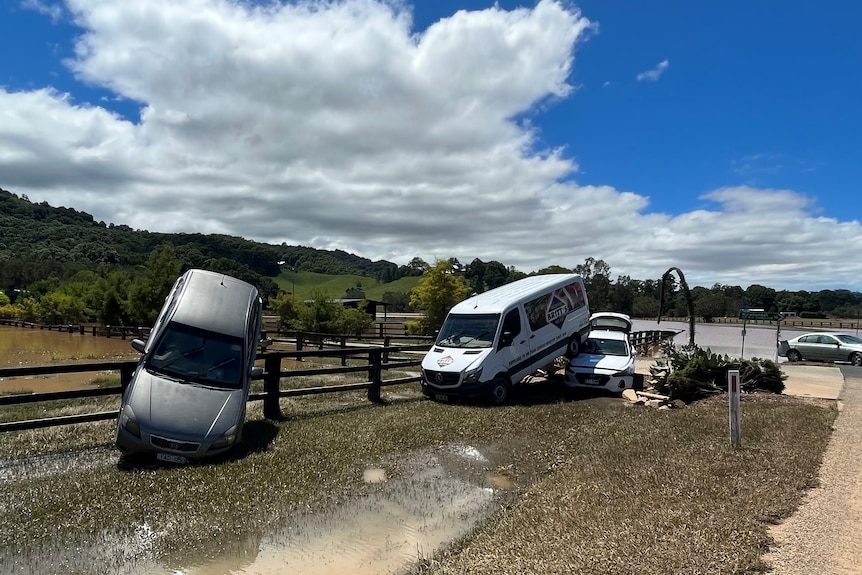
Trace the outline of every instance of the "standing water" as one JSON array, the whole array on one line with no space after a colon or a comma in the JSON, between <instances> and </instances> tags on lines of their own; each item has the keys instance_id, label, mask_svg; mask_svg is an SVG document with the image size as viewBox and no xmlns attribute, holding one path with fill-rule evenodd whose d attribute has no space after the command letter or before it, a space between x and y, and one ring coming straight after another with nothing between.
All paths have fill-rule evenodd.
<instances>
[{"instance_id":1,"label":"standing water","mask_svg":"<svg viewBox=\"0 0 862 575\"><path fill-rule=\"evenodd\" d=\"M108 361L113 361L138 358L139 354L132 349L129 340L17 327L0 326L0 368ZM94 379L105 374L97 372L21 378L0 378L0 393L46 392L85 388Z\"/></svg>"}]
</instances>

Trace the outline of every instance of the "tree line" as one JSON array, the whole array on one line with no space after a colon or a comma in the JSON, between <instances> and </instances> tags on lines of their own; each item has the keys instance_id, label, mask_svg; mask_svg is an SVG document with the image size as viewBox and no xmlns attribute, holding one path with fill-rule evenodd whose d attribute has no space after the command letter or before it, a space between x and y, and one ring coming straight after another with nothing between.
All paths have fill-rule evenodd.
<instances>
[{"instance_id":1,"label":"tree line","mask_svg":"<svg viewBox=\"0 0 862 575\"><path fill-rule=\"evenodd\" d=\"M456 257L430 264L417 257L401 267L386 261L373 261L338 250L329 251L300 246L271 245L226 235L160 234L97 221L88 213L36 202L0 189L0 317L15 317L47 323L98 322L111 325L150 325L174 279L187 268L202 268L231 275L257 286L266 299L290 310L273 279L284 269L336 275L344 274L366 276L385 283L405 277L421 277L430 286L440 273L457 283L437 282L451 293L443 299L486 291L529 275L501 262L475 259L464 265ZM706 320L736 315L746 306L770 311L791 312L803 317L858 317L862 308L862 294L848 290L788 291L755 284L745 288L717 283L710 287L695 286L690 291L696 315ZM635 317L687 317L688 305L682 289L672 278L662 304L661 279L634 279L624 274L614 278L606 261L589 257L571 268L555 264L532 273L578 273L584 278L592 311L619 311ZM389 291L383 297L393 311L423 311L437 314L441 304L424 288L412 293ZM341 318L337 322L329 306L327 313L318 308L316 327L355 329L355 324ZM297 312L285 312L290 325L307 326L310 321ZM347 294L317 294L313 301L324 301Z\"/></svg>"}]
</instances>

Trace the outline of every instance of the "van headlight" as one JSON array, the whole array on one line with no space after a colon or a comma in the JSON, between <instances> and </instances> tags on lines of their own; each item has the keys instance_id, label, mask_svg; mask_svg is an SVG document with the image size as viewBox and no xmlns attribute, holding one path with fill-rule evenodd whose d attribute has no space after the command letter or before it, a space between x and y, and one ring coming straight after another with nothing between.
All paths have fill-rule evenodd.
<instances>
[{"instance_id":1,"label":"van headlight","mask_svg":"<svg viewBox=\"0 0 862 575\"><path fill-rule=\"evenodd\" d=\"M473 383L478 382L481 376L482 372L482 367L480 367L475 369L466 371L464 378L464 383Z\"/></svg>"},{"instance_id":2,"label":"van headlight","mask_svg":"<svg viewBox=\"0 0 862 575\"><path fill-rule=\"evenodd\" d=\"M119 419L119 425L132 435L138 438L141 438L140 428L136 420L135 414L130 406L126 404L121 413Z\"/></svg>"}]
</instances>

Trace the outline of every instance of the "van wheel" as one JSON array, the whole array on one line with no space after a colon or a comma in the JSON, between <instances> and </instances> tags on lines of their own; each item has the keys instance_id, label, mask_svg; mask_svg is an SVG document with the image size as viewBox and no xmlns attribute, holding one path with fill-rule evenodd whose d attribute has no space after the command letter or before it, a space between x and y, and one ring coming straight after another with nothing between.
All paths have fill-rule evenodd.
<instances>
[{"instance_id":1,"label":"van wheel","mask_svg":"<svg viewBox=\"0 0 862 575\"><path fill-rule=\"evenodd\" d=\"M499 406L505 404L509 398L510 390L510 384L503 376L497 376L493 381L490 390L490 398L492 403Z\"/></svg>"},{"instance_id":2,"label":"van wheel","mask_svg":"<svg viewBox=\"0 0 862 575\"><path fill-rule=\"evenodd\" d=\"M581 344L580 340L577 336L573 336L569 341L567 347L566 352L566 356L569 360L575 357L580 353L581 348Z\"/></svg>"}]
</instances>

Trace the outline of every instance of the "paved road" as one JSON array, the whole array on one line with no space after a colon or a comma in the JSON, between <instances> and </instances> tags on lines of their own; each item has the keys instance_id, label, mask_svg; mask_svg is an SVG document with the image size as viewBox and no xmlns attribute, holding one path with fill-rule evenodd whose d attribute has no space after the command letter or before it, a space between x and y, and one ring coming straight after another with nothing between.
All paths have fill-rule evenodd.
<instances>
[{"instance_id":1,"label":"paved road","mask_svg":"<svg viewBox=\"0 0 862 575\"><path fill-rule=\"evenodd\" d=\"M804 502L794 515L770 532L777 544L768 558L776 575L862 575L862 368L849 366L818 368L826 370L839 370L844 379L838 395L840 412L821 467L819 487L810 491ZM831 375L824 373L823 380L829 380ZM824 391L830 386L819 384ZM788 383L794 378L791 372Z\"/></svg>"}]
</instances>

